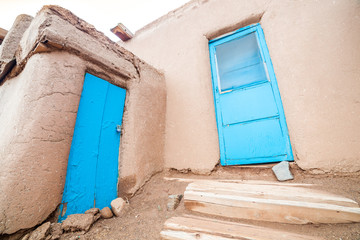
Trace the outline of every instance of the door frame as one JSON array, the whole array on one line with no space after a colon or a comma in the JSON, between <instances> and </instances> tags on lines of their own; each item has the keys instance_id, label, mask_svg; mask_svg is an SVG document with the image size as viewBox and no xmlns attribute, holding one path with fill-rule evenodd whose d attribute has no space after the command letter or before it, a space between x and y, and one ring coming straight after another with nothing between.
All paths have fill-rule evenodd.
<instances>
[{"instance_id":1,"label":"door frame","mask_svg":"<svg viewBox=\"0 0 360 240\"><path fill-rule=\"evenodd\" d=\"M258 40L259 48L262 57L265 61L267 73L269 78L273 93L275 102L278 109L280 122L282 131L286 139L286 151L287 159L271 159L263 163L278 162L283 160L292 161L294 160L287 126L283 107L275 74L268 49L265 40L264 34L260 24L258 23L240 29L228 34L209 41L209 45L210 61L212 80L214 100L215 109L220 149L220 161L221 165L238 165L255 164L258 162L245 161L237 160L236 164L230 163L226 160L225 149L225 145L222 126L222 116L220 106L220 92L218 74L215 51L215 47L219 45L254 32L255 32Z\"/></svg>"}]
</instances>

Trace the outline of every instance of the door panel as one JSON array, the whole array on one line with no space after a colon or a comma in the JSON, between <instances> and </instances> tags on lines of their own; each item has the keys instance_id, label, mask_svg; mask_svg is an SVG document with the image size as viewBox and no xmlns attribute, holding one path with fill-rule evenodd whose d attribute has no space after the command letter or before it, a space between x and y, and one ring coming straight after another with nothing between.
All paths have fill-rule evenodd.
<instances>
[{"instance_id":1,"label":"door panel","mask_svg":"<svg viewBox=\"0 0 360 240\"><path fill-rule=\"evenodd\" d=\"M78 110L68 162L66 180L63 195L62 203L60 207L61 213L59 217L59 221L65 220L68 215L78 213L83 213L87 210L96 206L100 208L110 205L110 201L117 197L118 155L120 140L120 134L116 130L116 125L121 125L123 113L126 91L109 83L104 80L87 73L84 82Z\"/></svg>"},{"instance_id":2,"label":"door panel","mask_svg":"<svg viewBox=\"0 0 360 240\"><path fill-rule=\"evenodd\" d=\"M241 29L230 35L210 41L209 45L212 76L220 149L220 159L222 165L250 164L281 161L285 160L292 161L293 157L285 117L275 76L260 23Z\"/></svg>"},{"instance_id":3,"label":"door panel","mask_svg":"<svg viewBox=\"0 0 360 240\"><path fill-rule=\"evenodd\" d=\"M117 198L117 188L117 184L118 170L118 162L119 146L120 132L116 132L116 126L121 125L122 121L126 90L109 84L108 92L103 115L102 126L99 149L99 156L97 166L96 182L95 189L95 207L102 209L107 206L113 199Z\"/></svg>"},{"instance_id":4,"label":"door panel","mask_svg":"<svg viewBox=\"0 0 360 240\"><path fill-rule=\"evenodd\" d=\"M278 116L278 110L274 100L274 98L271 86L269 82L264 83L266 84L257 85L247 89L241 90L237 90L229 93L225 93L221 95L220 101L220 105L222 117L222 124L225 125L254 120L271 116Z\"/></svg>"},{"instance_id":5,"label":"door panel","mask_svg":"<svg viewBox=\"0 0 360 240\"><path fill-rule=\"evenodd\" d=\"M255 122L240 124L229 125L224 127L224 136L226 148L226 159L236 159L266 157L271 157L281 155L286 151L285 146L285 139L282 133L280 123L278 118L272 118L268 119L263 119Z\"/></svg>"},{"instance_id":6,"label":"door panel","mask_svg":"<svg viewBox=\"0 0 360 240\"><path fill-rule=\"evenodd\" d=\"M100 137L103 108L106 99L107 85L105 82L94 79L91 80L85 79L82 93L79 105L72 143L68 161L67 173L64 194L66 205L66 213L81 213L94 206L94 187L96 175L96 167L98 155L98 148ZM63 217L65 219L68 214Z\"/></svg>"}]
</instances>

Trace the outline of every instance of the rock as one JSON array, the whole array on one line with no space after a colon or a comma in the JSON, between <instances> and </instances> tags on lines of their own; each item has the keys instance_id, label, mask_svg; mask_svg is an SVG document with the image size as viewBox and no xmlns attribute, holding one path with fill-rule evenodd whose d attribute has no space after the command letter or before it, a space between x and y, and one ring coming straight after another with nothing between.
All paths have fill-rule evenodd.
<instances>
[{"instance_id":1,"label":"rock","mask_svg":"<svg viewBox=\"0 0 360 240\"><path fill-rule=\"evenodd\" d=\"M29 240L45 240L45 239L48 234L50 230L50 222L46 222L33 231L28 239Z\"/></svg>"},{"instance_id":2,"label":"rock","mask_svg":"<svg viewBox=\"0 0 360 240\"><path fill-rule=\"evenodd\" d=\"M55 240L59 239L63 232L62 228L61 227L61 223L52 223L50 229L51 240Z\"/></svg>"},{"instance_id":3,"label":"rock","mask_svg":"<svg viewBox=\"0 0 360 240\"><path fill-rule=\"evenodd\" d=\"M99 208L92 208L90 209L86 211L85 210L85 214L92 214L94 217L94 222L95 222L101 217L100 210Z\"/></svg>"},{"instance_id":4,"label":"rock","mask_svg":"<svg viewBox=\"0 0 360 240\"><path fill-rule=\"evenodd\" d=\"M289 166L289 162L287 161L283 161L278 164L272 167L272 169L274 173L278 180L279 181L283 181L290 180L294 179L293 176L290 171Z\"/></svg>"},{"instance_id":5,"label":"rock","mask_svg":"<svg viewBox=\"0 0 360 240\"><path fill-rule=\"evenodd\" d=\"M93 214L73 214L71 215L70 215L63 221L61 226L62 230L67 232L68 231L74 232L77 231L83 231L87 232L90 228L94 221L94 217Z\"/></svg>"},{"instance_id":6,"label":"rock","mask_svg":"<svg viewBox=\"0 0 360 240\"><path fill-rule=\"evenodd\" d=\"M28 233L22 237L21 240L28 240L30 236L30 233Z\"/></svg>"},{"instance_id":7,"label":"rock","mask_svg":"<svg viewBox=\"0 0 360 240\"><path fill-rule=\"evenodd\" d=\"M113 214L110 208L108 207L104 207L100 212L102 218L106 218L105 219L113 217Z\"/></svg>"},{"instance_id":8,"label":"rock","mask_svg":"<svg viewBox=\"0 0 360 240\"><path fill-rule=\"evenodd\" d=\"M169 198L167 205L167 209L168 211L175 210L178 206L183 196L184 195L181 194L177 195L170 195Z\"/></svg>"},{"instance_id":9,"label":"rock","mask_svg":"<svg viewBox=\"0 0 360 240\"><path fill-rule=\"evenodd\" d=\"M95 215L100 212L100 209L98 208L92 208L90 209L86 211L85 210L85 214L91 214Z\"/></svg>"},{"instance_id":10,"label":"rock","mask_svg":"<svg viewBox=\"0 0 360 240\"><path fill-rule=\"evenodd\" d=\"M118 198L114 199L111 203L111 207L113 212L115 216L119 217L120 216L122 211L125 206L126 202L121 198Z\"/></svg>"},{"instance_id":11,"label":"rock","mask_svg":"<svg viewBox=\"0 0 360 240\"><path fill-rule=\"evenodd\" d=\"M11 28L6 35L1 45L0 50L0 73L3 69L1 63L8 62L11 60L15 58L15 53L18 48L21 38L22 38L25 31L30 25L33 19L33 17L28 15L22 14L17 17L14 22Z\"/></svg>"}]
</instances>

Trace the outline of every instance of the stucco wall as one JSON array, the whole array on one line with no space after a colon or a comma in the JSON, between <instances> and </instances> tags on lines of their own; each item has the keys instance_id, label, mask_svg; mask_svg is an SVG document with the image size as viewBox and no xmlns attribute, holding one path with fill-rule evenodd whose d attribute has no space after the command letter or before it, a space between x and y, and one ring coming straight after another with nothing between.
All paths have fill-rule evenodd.
<instances>
[{"instance_id":1,"label":"stucco wall","mask_svg":"<svg viewBox=\"0 0 360 240\"><path fill-rule=\"evenodd\" d=\"M82 81L78 81L84 78L84 66L78 58L69 54L38 54L30 58L24 70L16 77L4 83L0 88L0 120L1 124L0 133L0 183L0 233L11 233L21 228L29 228L41 222L56 208L60 201L65 181L67 163L80 95L82 87Z\"/></svg>"},{"instance_id":2,"label":"stucco wall","mask_svg":"<svg viewBox=\"0 0 360 240\"><path fill-rule=\"evenodd\" d=\"M163 158L166 98L164 77L161 73L126 50L112 42L88 24L62 8L51 6L42 9L34 19L22 37L16 52L17 64L7 76L0 86L0 226L0 234L10 234L22 229L30 228L44 221L57 207L61 200L65 181L67 163L85 72L88 72L127 90L123 120L123 132L121 138L119 156L119 195L132 194L147 181L150 176L163 169Z\"/></svg>"},{"instance_id":3,"label":"stucco wall","mask_svg":"<svg viewBox=\"0 0 360 240\"><path fill-rule=\"evenodd\" d=\"M119 157L119 175L118 190L120 196L128 196L133 194L155 173L162 171L164 166L164 148L165 126L166 93L164 77L154 68L143 62L139 62L138 68L140 75L140 81L134 81L129 83L124 115L124 130L121 142Z\"/></svg>"},{"instance_id":4,"label":"stucco wall","mask_svg":"<svg viewBox=\"0 0 360 240\"><path fill-rule=\"evenodd\" d=\"M356 0L333 1L323 0L318 1L214 0L195 0L157 20L136 33L134 38L124 43L119 43L132 51L155 67L163 70L166 78L167 94L165 157L166 168L189 169L198 172L209 172L219 160L219 151L211 81L208 47L208 40L259 21L263 29L274 67L282 99L296 163L302 168L325 171L351 172L360 170L360 67L360 2Z\"/></svg>"}]
</instances>

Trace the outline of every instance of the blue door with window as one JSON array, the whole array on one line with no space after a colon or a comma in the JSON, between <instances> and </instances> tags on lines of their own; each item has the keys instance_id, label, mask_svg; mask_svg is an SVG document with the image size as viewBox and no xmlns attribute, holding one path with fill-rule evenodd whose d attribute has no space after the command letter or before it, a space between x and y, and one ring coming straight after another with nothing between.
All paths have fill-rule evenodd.
<instances>
[{"instance_id":1,"label":"blue door with window","mask_svg":"<svg viewBox=\"0 0 360 240\"><path fill-rule=\"evenodd\" d=\"M69 214L83 213L87 210L94 207L103 208L110 205L111 201L117 197L118 159L121 129L125 100L126 94L126 90L111 84L104 80L90 74L86 73L79 105L68 163L66 179L60 211L59 221L65 220Z\"/></svg>"},{"instance_id":2,"label":"blue door with window","mask_svg":"<svg viewBox=\"0 0 360 240\"><path fill-rule=\"evenodd\" d=\"M210 41L209 45L213 87L220 148L220 159L222 165L235 165L265 163L276 162L285 160L292 161L293 157L283 108L273 68L260 24L256 24L241 29L229 35Z\"/></svg>"}]
</instances>

